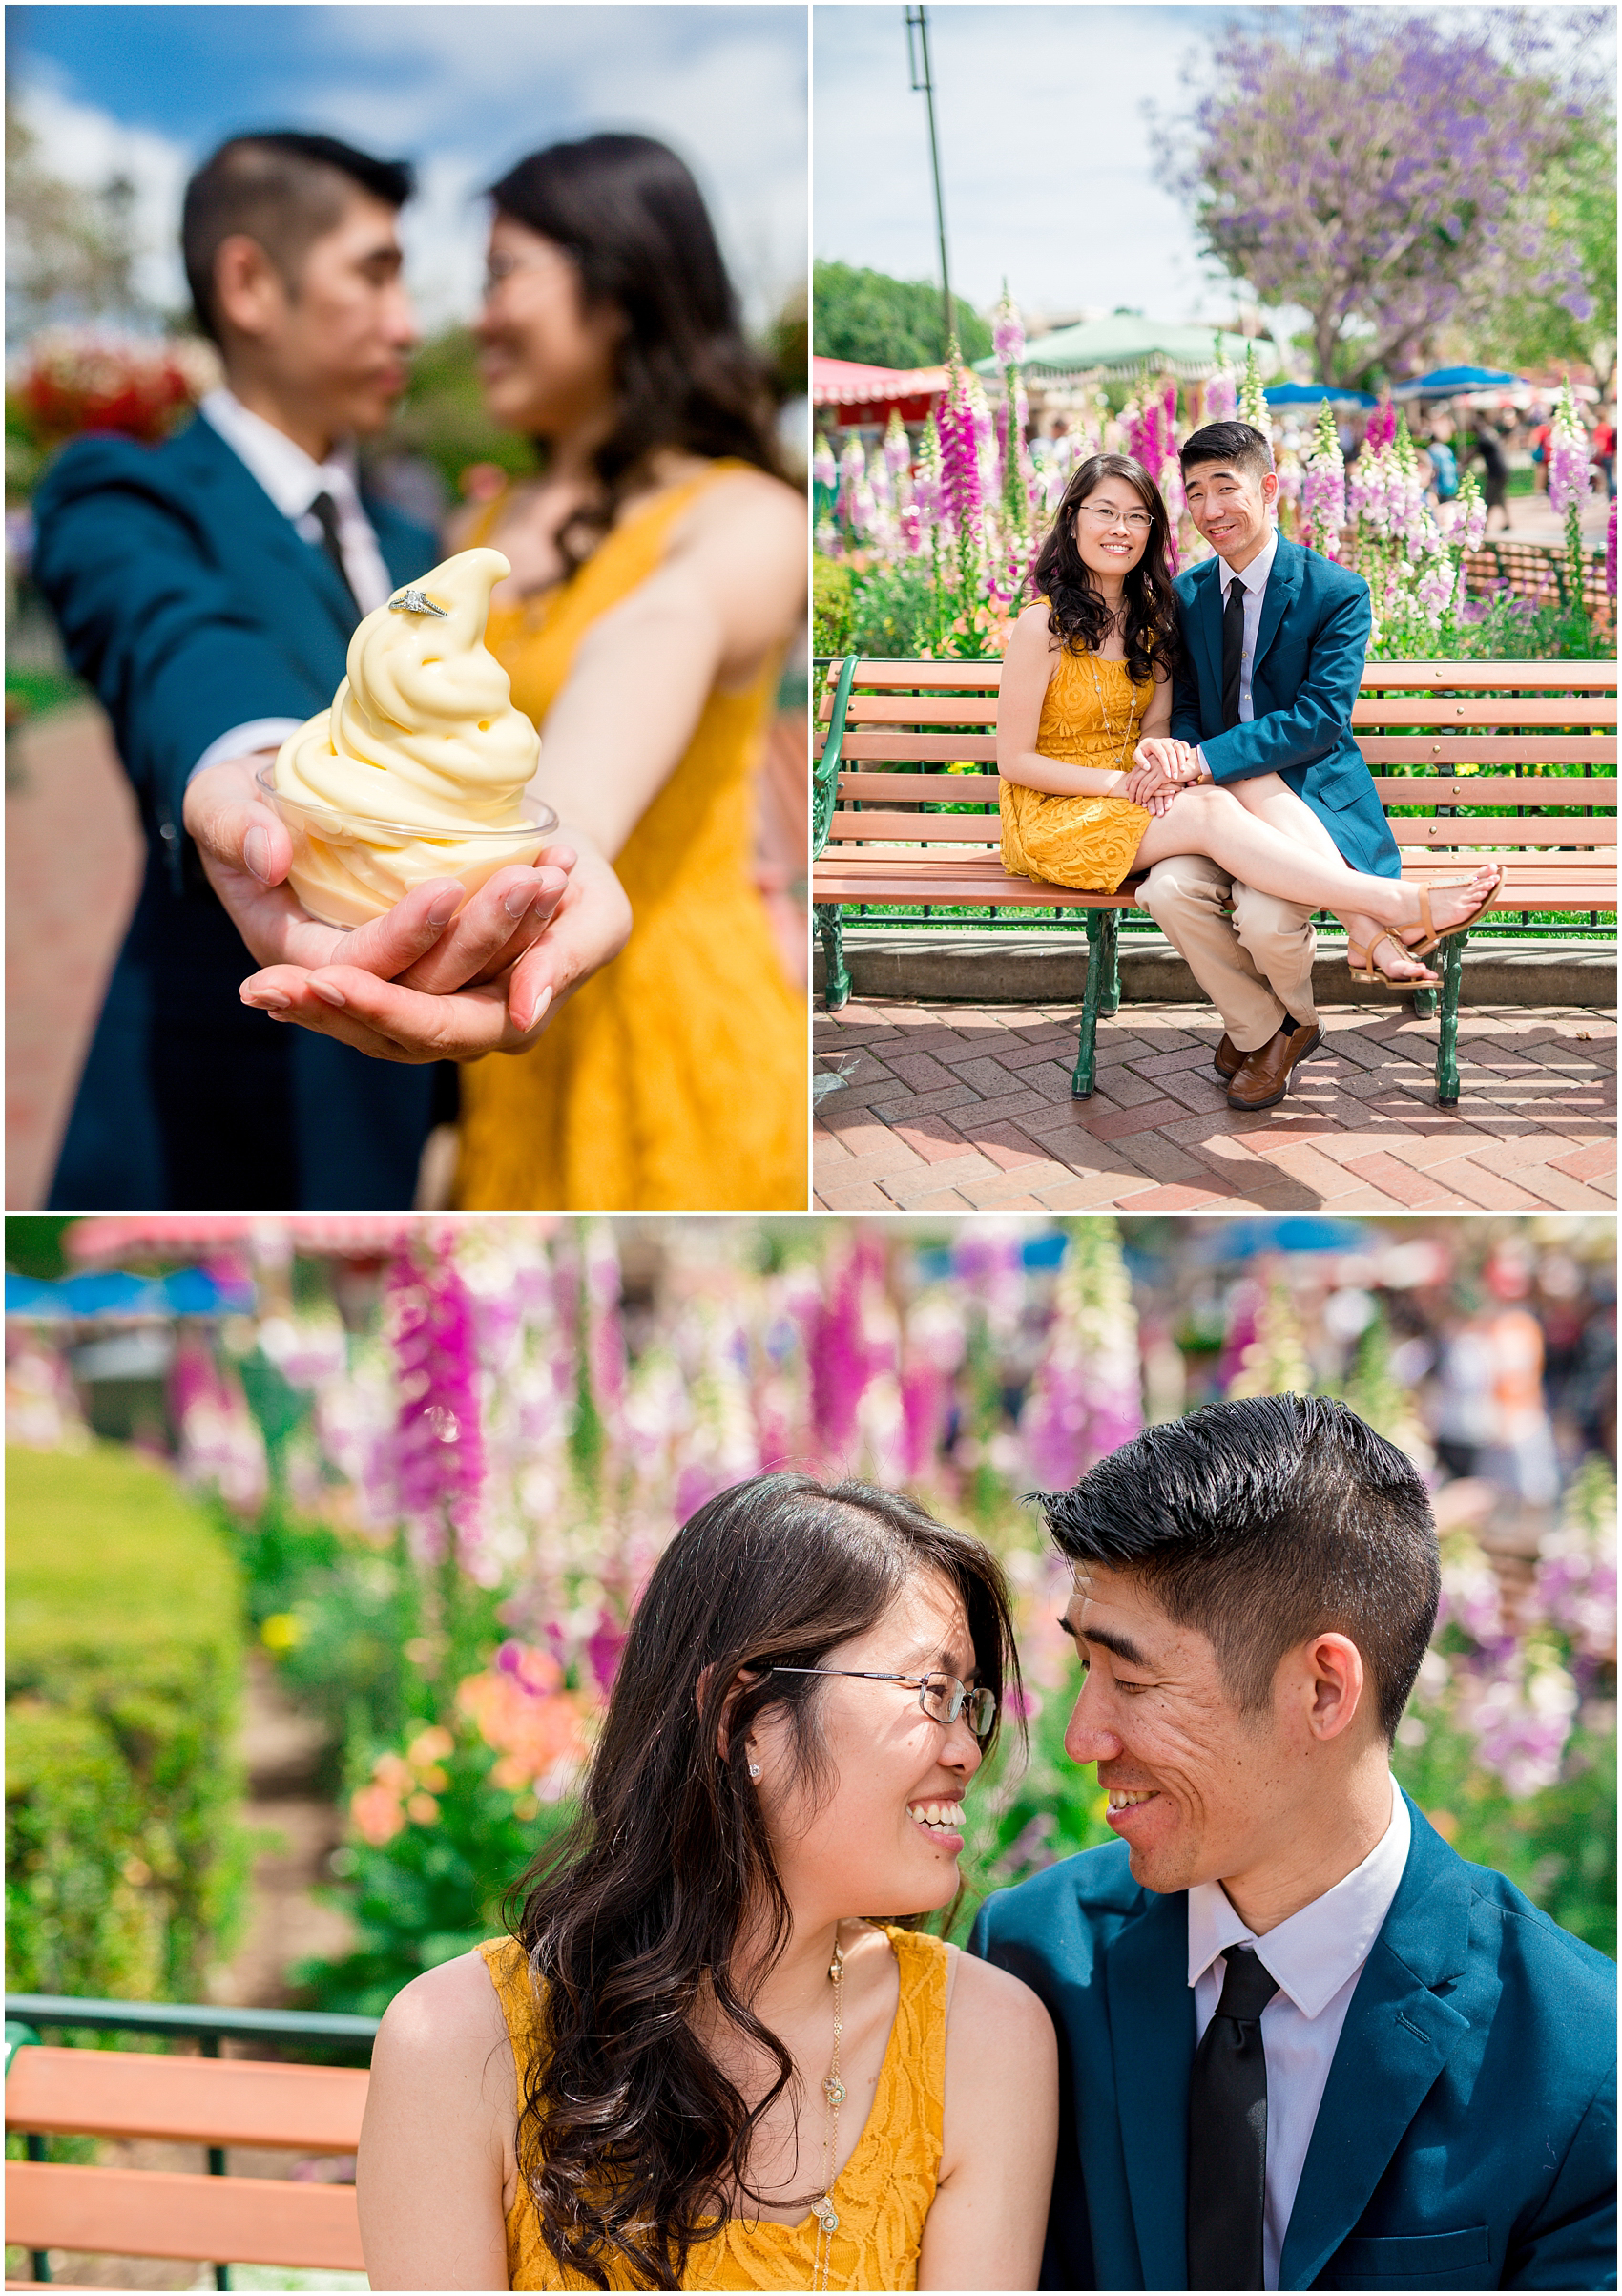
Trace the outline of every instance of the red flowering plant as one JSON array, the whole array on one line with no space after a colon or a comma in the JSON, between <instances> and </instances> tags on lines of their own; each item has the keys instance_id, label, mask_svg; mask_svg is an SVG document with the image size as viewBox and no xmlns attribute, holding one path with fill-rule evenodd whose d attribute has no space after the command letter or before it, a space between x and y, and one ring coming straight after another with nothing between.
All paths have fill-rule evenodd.
<instances>
[{"instance_id":1,"label":"red flowering plant","mask_svg":"<svg viewBox=\"0 0 1622 2296\"><path fill-rule=\"evenodd\" d=\"M113 432L153 444L171 433L220 377L216 354L205 342L187 338L147 339L96 328L62 327L42 331L25 348L10 385L11 401L38 446L48 448L88 431Z\"/></svg>"}]
</instances>

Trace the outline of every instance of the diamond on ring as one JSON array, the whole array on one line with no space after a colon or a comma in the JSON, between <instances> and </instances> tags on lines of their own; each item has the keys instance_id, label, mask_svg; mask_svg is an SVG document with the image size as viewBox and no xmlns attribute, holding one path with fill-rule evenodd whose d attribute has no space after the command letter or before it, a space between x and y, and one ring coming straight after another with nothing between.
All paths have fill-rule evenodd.
<instances>
[{"instance_id":1,"label":"diamond on ring","mask_svg":"<svg viewBox=\"0 0 1622 2296\"><path fill-rule=\"evenodd\" d=\"M389 608L444 618L448 618L446 611L428 600L421 589L416 587L408 587L388 601Z\"/></svg>"}]
</instances>

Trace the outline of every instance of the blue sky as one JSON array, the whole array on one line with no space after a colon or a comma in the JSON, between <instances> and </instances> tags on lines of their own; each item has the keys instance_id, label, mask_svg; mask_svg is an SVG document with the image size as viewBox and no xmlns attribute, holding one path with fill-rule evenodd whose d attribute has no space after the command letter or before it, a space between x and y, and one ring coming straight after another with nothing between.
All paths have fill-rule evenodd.
<instances>
[{"instance_id":1,"label":"blue sky","mask_svg":"<svg viewBox=\"0 0 1622 2296\"><path fill-rule=\"evenodd\" d=\"M498 6L391 0L370 6L53 6L7 9L8 67L56 174L94 186L120 170L135 180L149 286L171 304L183 297L171 247L185 174L225 136L249 126L288 125L330 132L377 152L419 160L423 195L406 219L414 289L430 320L463 315L478 270L483 211L472 195L522 154L551 140L611 127L659 134L689 160L705 190L753 316L764 316L803 278L806 225L806 22L803 5Z\"/></svg>"},{"instance_id":2,"label":"blue sky","mask_svg":"<svg viewBox=\"0 0 1622 2296\"><path fill-rule=\"evenodd\" d=\"M933 0L929 19L952 286L983 310L997 300L1005 274L1021 306L1050 314L1126 305L1166 321L1231 319L1235 286L1201 263L1187 209L1167 179L1179 155L1178 120L1188 117L1209 79L1212 46L1232 22L1287 27L1295 8L1135 4L983 5ZM908 279L939 279L924 95L911 93L902 6L836 4L815 9L813 253ZM1570 10L1540 7L1567 47ZM1496 11L1467 8L1445 12L1480 25Z\"/></svg>"}]
</instances>

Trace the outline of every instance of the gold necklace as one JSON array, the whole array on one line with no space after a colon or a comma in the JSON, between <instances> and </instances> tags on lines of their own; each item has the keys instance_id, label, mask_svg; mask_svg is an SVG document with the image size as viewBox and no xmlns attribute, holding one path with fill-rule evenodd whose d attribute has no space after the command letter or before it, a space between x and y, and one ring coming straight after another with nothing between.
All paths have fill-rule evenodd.
<instances>
[{"instance_id":1,"label":"gold necklace","mask_svg":"<svg viewBox=\"0 0 1622 2296\"><path fill-rule=\"evenodd\" d=\"M1096 656L1089 649L1088 656L1106 739L1113 739L1113 733L1097 671ZM1135 686L1130 706L1126 730L1114 770L1118 772L1124 771L1126 754L1131 741L1136 704Z\"/></svg>"},{"instance_id":2,"label":"gold necklace","mask_svg":"<svg viewBox=\"0 0 1622 2296\"><path fill-rule=\"evenodd\" d=\"M840 2221L830 2196L837 2153L837 2137L840 2108L847 2098L840 2074L840 2046L842 2030L843 1952L836 1935L834 1953L827 1972L834 1988L832 2067L822 2085L827 2111L824 2155L823 2191L811 2204L818 2227L811 2286L814 2291L827 2289L832 2238Z\"/></svg>"}]
</instances>

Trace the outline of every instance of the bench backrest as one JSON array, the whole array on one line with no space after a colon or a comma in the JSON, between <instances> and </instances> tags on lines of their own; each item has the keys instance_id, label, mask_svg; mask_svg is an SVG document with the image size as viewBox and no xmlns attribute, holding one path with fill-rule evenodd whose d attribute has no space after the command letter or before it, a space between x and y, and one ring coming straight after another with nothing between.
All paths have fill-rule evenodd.
<instances>
[{"instance_id":1,"label":"bench backrest","mask_svg":"<svg viewBox=\"0 0 1622 2296\"><path fill-rule=\"evenodd\" d=\"M1591 809L1614 806L1617 664L1602 662L1369 664L1351 721L1385 808L1464 808L1436 815L1399 814L1390 824L1399 845L1422 847L1473 843L1591 850L1615 845L1615 820ZM836 797L827 841L994 845L999 842L995 740L1001 662L862 661L852 677L843 717ZM837 689L831 679L820 703L819 723L831 728ZM1508 805L1523 810L1470 820L1470 808Z\"/></svg>"},{"instance_id":2,"label":"bench backrest","mask_svg":"<svg viewBox=\"0 0 1622 2296\"><path fill-rule=\"evenodd\" d=\"M357 2148L369 2076L361 2070L31 2046L17 2050L6 2080L7 2130L290 2150L301 2155L348 2155ZM364 2270L353 2186L23 2161L7 2163L7 2239L23 2246L355 2271Z\"/></svg>"}]
</instances>

